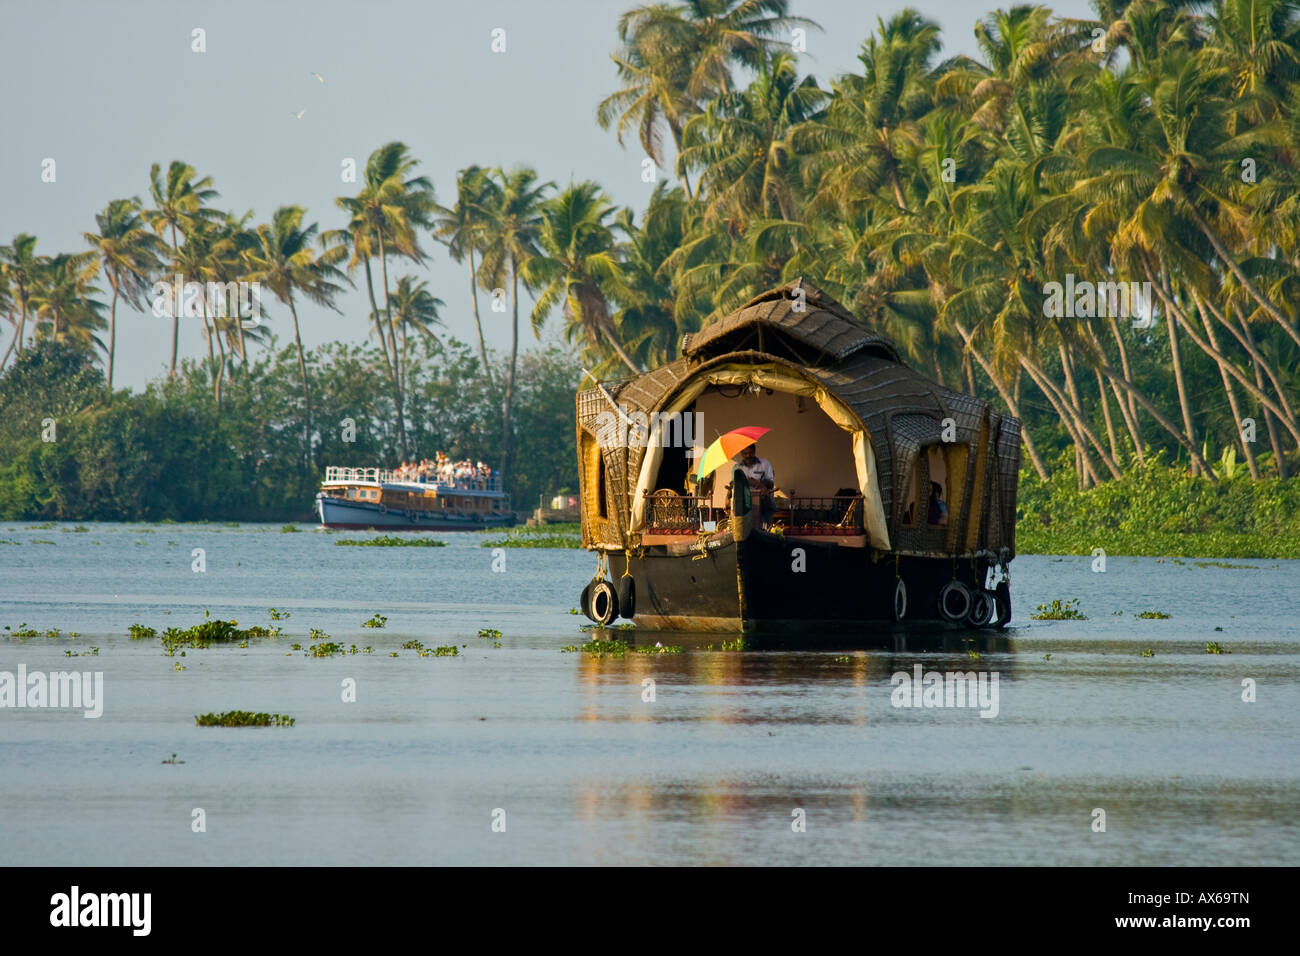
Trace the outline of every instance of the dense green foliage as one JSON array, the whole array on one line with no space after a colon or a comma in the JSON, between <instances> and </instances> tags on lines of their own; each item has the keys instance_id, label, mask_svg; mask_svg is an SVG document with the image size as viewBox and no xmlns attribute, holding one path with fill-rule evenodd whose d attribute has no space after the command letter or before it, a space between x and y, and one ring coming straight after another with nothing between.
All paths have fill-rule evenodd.
<instances>
[{"instance_id":1,"label":"dense green foliage","mask_svg":"<svg viewBox=\"0 0 1300 956\"><path fill-rule=\"evenodd\" d=\"M378 374L375 348L333 344L308 353L308 370L316 389L316 422L330 425L317 436L313 465L309 467L302 435L303 406L296 388L296 355L290 348L265 356L241 371L238 388L228 389L218 407L204 369L183 363L176 379L152 384L138 395L122 391L107 399L101 374L77 347L44 342L26 350L0 377L0 520L199 520L221 518L267 521L311 518L312 503L327 464L363 466L397 457L390 400ZM432 456L439 449L456 457L489 458L500 443L497 404L477 371L478 361L466 345L431 341L412 345L422 359L407 377L415 413L408 421L412 454ZM574 465L573 392L577 378L573 360L557 349L523 355L517 389L521 400L513 420L518 463L507 486L524 506L561 484L571 484ZM343 420L355 422L355 442L343 441ZM45 419L54 419L53 441L43 441Z\"/></svg>"},{"instance_id":2,"label":"dense green foliage","mask_svg":"<svg viewBox=\"0 0 1300 956\"><path fill-rule=\"evenodd\" d=\"M1130 467L1120 479L1080 492L1067 471L1057 472L1047 483L1025 470L1020 480L1017 549L1020 553L1089 554L1099 547L1109 554L1161 556L1205 556L1247 558L1300 558L1300 479L1265 479L1255 482L1242 473L1216 483L1172 469L1158 456Z\"/></svg>"},{"instance_id":3,"label":"dense green foliage","mask_svg":"<svg viewBox=\"0 0 1300 956\"><path fill-rule=\"evenodd\" d=\"M28 233L0 249L0 313L14 326L0 369L0 518L305 518L324 464L379 465L443 451L500 465L518 509L574 479L572 394L583 362L605 375L633 375L674 357L682 335L726 315L754 295L803 275L899 343L909 362L946 385L988 398L1022 419L1027 466L1021 550L1293 554L1297 490L1286 480L1300 447L1300 163L1300 3L1295 0L1094 0L1096 21L1062 20L1040 5L993 10L974 25L980 57L940 60L940 27L909 7L876 22L851 71L821 80L804 73L792 30L816 30L783 0L687 0L636 7L619 18L615 89L596 106L596 121L665 170L642 211L617 207L594 181L558 187L532 168L466 166L446 207L406 145L389 141L371 153L355 195L340 196L324 229L295 205L278 206L264 224L217 207L215 183L181 160L150 168L147 199L111 199L84 236L89 249L43 256ZM197 282L257 281L295 344L280 350L268 328L199 302L207 359L177 364L178 316L172 314L172 368L140 395L111 391L117 308L145 308L154 280L178 273ZM467 267L477 345L441 341L435 332L446 303L406 270L427 262L430 242ZM302 348L297 303L332 306L347 282L367 292L369 344ZM523 318L538 333L558 310L576 354L518 351L522 295L537 303ZM484 347L483 322L510 322L511 351L499 360ZM1099 285L1146 282L1146 304L1107 300ZM343 421L356 422L356 442L342 441ZM57 425L57 441L40 440L46 419Z\"/></svg>"}]
</instances>

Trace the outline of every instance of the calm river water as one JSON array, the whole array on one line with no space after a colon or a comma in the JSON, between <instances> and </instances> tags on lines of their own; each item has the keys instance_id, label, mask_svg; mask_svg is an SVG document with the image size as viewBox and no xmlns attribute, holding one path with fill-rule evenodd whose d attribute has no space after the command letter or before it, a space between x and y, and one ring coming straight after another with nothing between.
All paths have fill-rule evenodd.
<instances>
[{"instance_id":1,"label":"calm river water","mask_svg":"<svg viewBox=\"0 0 1300 956\"><path fill-rule=\"evenodd\" d=\"M93 720L74 709L0 709L0 864L1011 864L1300 864L1300 561L1236 560L1221 563L1109 557L1106 573L1093 573L1090 558L1023 556L1012 563L1014 623L1003 635L962 643L968 633L874 634L857 647L813 641L735 651L707 648L718 637L622 633L629 641L684 644L684 654L594 658L560 649L587 640L570 611L596 560L581 550L508 550L500 573L478 534L443 534L447 548L347 548L333 542L362 533L288 533L262 525L56 525L0 524L0 625L62 631L57 637L0 637L0 672L102 671L103 715ZM268 626L271 606L289 612L283 636L166 657L158 640L130 640L128 625L189 626L211 616ZM996 717L970 707L896 707L892 674L976 671L999 679ZM291 728L197 728L194 715L236 709L292 714ZM310 628L374 651L322 659L304 656ZM1077 597L1087 620L1030 621L1035 605ZM421 657L402 643L461 646L458 657ZM376 612L389 618L383 630L360 626ZM476 635L482 627L501 631L500 647ZM207 570L194 572L192 549L203 548ZM346 679L355 681L355 702L343 701ZM1151 609L1171 615L1162 621L1136 618Z\"/></svg>"}]
</instances>

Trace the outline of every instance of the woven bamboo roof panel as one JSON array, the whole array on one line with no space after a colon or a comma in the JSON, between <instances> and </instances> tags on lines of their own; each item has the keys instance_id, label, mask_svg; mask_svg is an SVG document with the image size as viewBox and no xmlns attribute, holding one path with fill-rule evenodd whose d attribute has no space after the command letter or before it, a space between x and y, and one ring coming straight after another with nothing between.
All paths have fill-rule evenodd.
<instances>
[{"instance_id":1,"label":"woven bamboo roof panel","mask_svg":"<svg viewBox=\"0 0 1300 956\"><path fill-rule=\"evenodd\" d=\"M754 337L765 350L773 352L782 344L789 357L808 365L841 361L856 352L867 350L901 363L901 354L892 342L871 330L825 293L800 278L779 289L758 296L733 314L683 338L682 352L688 358L705 359L750 345L749 339ZM765 343L763 339L765 331L777 339L777 343ZM782 335L790 339L790 343L780 343Z\"/></svg>"}]
</instances>

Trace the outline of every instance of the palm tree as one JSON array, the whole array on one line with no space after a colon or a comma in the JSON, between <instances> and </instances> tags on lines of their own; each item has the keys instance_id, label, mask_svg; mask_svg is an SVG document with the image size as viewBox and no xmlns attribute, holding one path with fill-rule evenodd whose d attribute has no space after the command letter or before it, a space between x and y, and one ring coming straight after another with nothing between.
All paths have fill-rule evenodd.
<instances>
[{"instance_id":1,"label":"palm tree","mask_svg":"<svg viewBox=\"0 0 1300 956\"><path fill-rule=\"evenodd\" d=\"M418 242L417 229L430 229L436 204L432 183L424 176L406 177L418 164L405 144L394 141L381 146L370 155L366 167L363 187L356 197L338 197L335 203L350 216L347 227L324 234L324 239L331 248L347 248L349 273L363 265L372 314L380 314L374 291L371 260L378 257L384 296L384 324L380 331L381 348L389 373L396 409L399 451L405 457L407 440L404 414L403 373L392 314L387 273L389 253L423 263L425 255Z\"/></svg>"},{"instance_id":2,"label":"palm tree","mask_svg":"<svg viewBox=\"0 0 1300 956\"><path fill-rule=\"evenodd\" d=\"M343 273L325 256L317 255L312 246L318 232L318 224L303 225L304 209L298 205L278 206L269 223L258 225L254 231L257 243L243 253L248 269L248 280L264 284L276 298L288 306L292 319L295 345L303 392L305 439L308 467L311 468L313 421L310 389L294 293L299 293L316 304L334 308L334 300L342 290Z\"/></svg>"},{"instance_id":3,"label":"palm tree","mask_svg":"<svg viewBox=\"0 0 1300 956\"><path fill-rule=\"evenodd\" d=\"M561 302L568 322L567 334L570 340L585 337L590 358L604 345L613 350L634 375L642 371L625 351L612 321L606 289L616 285L622 277L609 220L615 210L597 184L587 181L570 187L543 204L543 221L539 235L540 252L525 265L525 277L539 292L531 318L534 331L538 334L548 314Z\"/></svg>"},{"instance_id":4,"label":"palm tree","mask_svg":"<svg viewBox=\"0 0 1300 956\"><path fill-rule=\"evenodd\" d=\"M160 238L169 231L173 260L179 256L178 232L190 228L195 221L208 221L218 214L204 205L218 196L210 176L196 180L197 172L193 167L179 160L175 160L169 165L165 181L161 177L161 166L155 162L150 168L150 194L154 207L144 212L145 218ZM174 309L171 353L168 376L174 379L177 359L179 324L179 309Z\"/></svg>"},{"instance_id":5,"label":"palm tree","mask_svg":"<svg viewBox=\"0 0 1300 956\"><path fill-rule=\"evenodd\" d=\"M116 310L119 298L123 298L134 308L139 308L141 299L149 284L149 279L161 268L160 256L165 248L157 236L148 231L141 216L142 207L139 198L112 200L105 209L95 216L99 233L85 232L82 237L97 251L100 266L112 289L110 309L107 372L107 391L112 394L115 364Z\"/></svg>"},{"instance_id":6,"label":"palm tree","mask_svg":"<svg viewBox=\"0 0 1300 956\"><path fill-rule=\"evenodd\" d=\"M429 292L427 281L408 275L399 278L391 296L394 314L394 321L400 334L400 349L403 367L409 369L408 356L408 338L416 333L428 341L437 339L431 326L441 325L440 311L446 304Z\"/></svg>"},{"instance_id":7,"label":"palm tree","mask_svg":"<svg viewBox=\"0 0 1300 956\"><path fill-rule=\"evenodd\" d=\"M503 429L502 470L508 474L513 451L512 412L518 357L519 287L522 270L539 251L537 244L543 221L541 207L546 192L555 186L550 182L539 183L536 171L526 167L518 167L508 171L498 168L491 171L498 188L493 192L485 230L479 279L484 288L504 290L508 283L511 294L512 330L511 351L502 401Z\"/></svg>"},{"instance_id":8,"label":"palm tree","mask_svg":"<svg viewBox=\"0 0 1300 956\"><path fill-rule=\"evenodd\" d=\"M38 241L36 237L23 233L15 236L11 244L0 248L0 268L17 298L19 309L19 319L14 339L17 354L21 354L24 344L25 332L32 286L37 275L47 260L43 257L36 256L35 249Z\"/></svg>"},{"instance_id":9,"label":"palm tree","mask_svg":"<svg viewBox=\"0 0 1300 956\"><path fill-rule=\"evenodd\" d=\"M624 13L617 23L621 48L612 56L623 86L597 106L597 122L606 130L616 122L619 145L628 131L636 127L643 150L660 168L666 168L661 129L666 125L680 154L685 123L710 100L733 90L732 66L759 67L766 53L784 43L778 38L797 26L820 29L812 20L787 15L788 0L688 0L683 5L649 4ZM692 193L688 176L678 168L688 198Z\"/></svg>"},{"instance_id":10,"label":"palm tree","mask_svg":"<svg viewBox=\"0 0 1300 956\"><path fill-rule=\"evenodd\" d=\"M481 250L485 241L489 212L497 200L496 193L500 188L486 169L473 164L457 173L457 201L452 207L438 207L435 223L435 235L446 243L453 261L459 263L468 258L473 316L475 323L480 361L490 389L496 390L485 345L478 299L479 284L475 264L475 254Z\"/></svg>"},{"instance_id":11,"label":"palm tree","mask_svg":"<svg viewBox=\"0 0 1300 956\"><path fill-rule=\"evenodd\" d=\"M812 77L798 79L795 57L783 51L764 58L753 83L742 92L721 95L685 126L678 170L699 169L700 197L711 215L724 222L733 235L745 230L749 216L794 220L799 214L796 188L799 177L798 159L792 144L793 131L815 113L827 97Z\"/></svg>"},{"instance_id":12,"label":"palm tree","mask_svg":"<svg viewBox=\"0 0 1300 956\"><path fill-rule=\"evenodd\" d=\"M103 317L104 304L95 298L99 291L91 282L98 269L98 261L93 251L73 254L62 253L50 258L38 272L31 290L30 304L37 323L37 338L50 338L59 343L75 342L85 347L103 349L104 345L96 334L108 325Z\"/></svg>"}]
</instances>

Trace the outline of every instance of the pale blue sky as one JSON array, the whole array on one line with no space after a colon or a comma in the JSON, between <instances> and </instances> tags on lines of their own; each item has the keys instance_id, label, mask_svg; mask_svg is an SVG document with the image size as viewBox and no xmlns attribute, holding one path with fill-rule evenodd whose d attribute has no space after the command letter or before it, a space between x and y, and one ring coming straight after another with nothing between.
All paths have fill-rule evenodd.
<instances>
[{"instance_id":1,"label":"pale blue sky","mask_svg":"<svg viewBox=\"0 0 1300 956\"><path fill-rule=\"evenodd\" d=\"M595 178L617 202L640 210L651 187L641 181L639 144L623 149L594 122L595 105L615 87L616 20L635 0L489 0L473 3L321 0L197 3L180 0L4 0L0 44L6 91L0 98L0 245L21 231L36 234L41 254L85 248L81 236L109 200L135 194L147 200L149 164L181 158L215 180L220 205L265 221L279 204L300 203L323 230L343 224L333 197L357 191L340 180L340 161L353 156L361 167L372 149L395 138L408 144L444 202L454 197L455 172L466 165L529 164L555 183ZM862 40L903 3L794 0L791 12L817 21L825 31L810 33L802 68L822 81L853 67ZM137 388L166 368L171 322L119 308L117 384ZM466 270L430 240L431 263L419 272L444 302L447 332L469 342L473 335ZM365 294L351 293L340 301L344 316L308 305L300 311L308 347L333 339L360 340L365 336ZM911 5L943 25L946 55L975 53L973 23L995 4L926 0ZM181 353L197 357L204 349L197 319L181 330ZM509 325L486 308L490 346L509 346ZM267 301L273 329L285 344L292 338L286 311ZM1052 5L1060 16L1091 17L1086 0ZM57 161L57 182L41 182L41 161L48 156ZM206 29L207 52L191 53L191 30ZM506 53L491 52L491 31L506 29Z\"/></svg>"}]
</instances>

